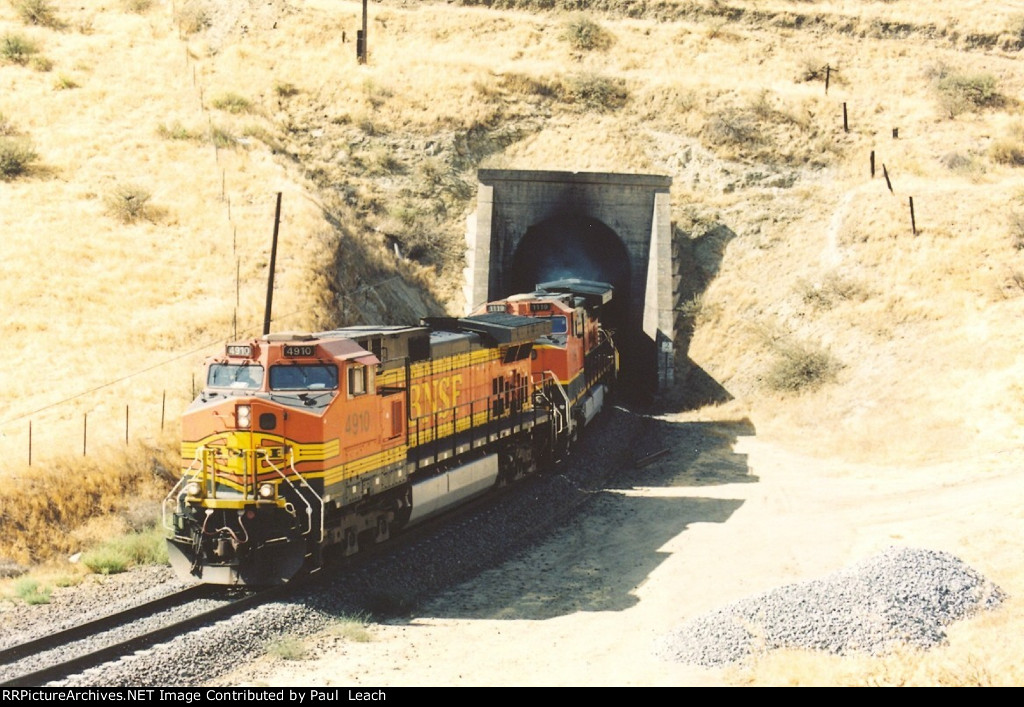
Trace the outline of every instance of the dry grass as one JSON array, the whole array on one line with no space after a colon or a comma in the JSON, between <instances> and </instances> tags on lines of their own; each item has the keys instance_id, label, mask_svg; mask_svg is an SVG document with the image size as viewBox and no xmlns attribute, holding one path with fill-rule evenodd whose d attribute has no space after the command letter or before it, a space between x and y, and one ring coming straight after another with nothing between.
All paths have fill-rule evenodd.
<instances>
[{"instance_id":1,"label":"dry grass","mask_svg":"<svg viewBox=\"0 0 1024 707\"><path fill-rule=\"evenodd\" d=\"M15 507L29 509L13 542L0 551L25 560L78 549L72 530L99 508L116 515L115 490L146 484L147 471L124 472L119 456L108 456L108 471L91 457L123 443L125 405L131 405L131 441L157 441L187 403L201 359L231 337L259 331L276 192L285 194L274 326L293 330L354 322L367 315L352 291L394 277L416 284L432 307L460 308L463 233L477 166L671 174L677 221L687 211L736 235L709 256L689 356L748 408L760 435L820 454L870 462L914 463L1018 445L1024 395L1011 393L1024 375L1015 344L1024 334L1020 208L1020 131L1012 98L1024 92L1019 56L1020 17L990 3L868 3L851 10L822 2L661 3L661 19L600 17L601 43L573 47L564 34L570 15L514 13L453 5L380 6L371 12L370 63L358 67L353 43L361 5L321 0L298 4L189 1L167 4L46 2L59 24L27 24L12 3L0 3L0 38L17 38L0 67L0 111L17 131L2 139L32 139L32 165L1 185L8 208L0 210L4 279L5 355L0 371L0 447L19 488L49 495L58 511L18 491ZM798 395L767 394L762 380L774 353L758 333L768 327L828 350L844 367L838 379ZM160 218L108 219L106 197L123 184L143 184ZM954 119L936 110L937 66L968 79L946 89L974 101ZM91 489L92 506L65 492L72 473ZM919 236L911 234L906 200L915 198ZM79 457L84 419L89 425L89 458ZM29 422L33 424L33 467L26 469ZM836 68L826 95L821 68ZM867 170L872 150L880 166L873 180ZM970 665L959 661L964 683L973 681ZM880 176L883 163L892 179L892 194ZM53 90L69 76L75 90Z\"/></svg>"},{"instance_id":2,"label":"dry grass","mask_svg":"<svg viewBox=\"0 0 1024 707\"><path fill-rule=\"evenodd\" d=\"M14 482L0 500L0 515L4 520L4 533L0 545L0 557L22 563L48 562L91 548L119 534L152 527L158 517L159 502L165 494L168 481L177 474L178 459L174 451L173 436L169 436L158 445L137 444L120 451L109 450L77 458L69 454L42 467L22 468L7 477ZM69 489L69 478L74 478L73 489Z\"/></svg>"}]
</instances>

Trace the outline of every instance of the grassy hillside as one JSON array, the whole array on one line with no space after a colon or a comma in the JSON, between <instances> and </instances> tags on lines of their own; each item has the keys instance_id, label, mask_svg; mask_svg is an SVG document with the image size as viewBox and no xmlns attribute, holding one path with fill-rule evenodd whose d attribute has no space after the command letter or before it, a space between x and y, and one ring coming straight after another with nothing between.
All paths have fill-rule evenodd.
<instances>
[{"instance_id":1,"label":"grassy hillside","mask_svg":"<svg viewBox=\"0 0 1024 707\"><path fill-rule=\"evenodd\" d=\"M35 520L14 516L26 504L17 492L4 497L5 532L0 555L24 562L79 548L72 531L93 508L116 512L119 492L165 474L178 414L189 401L200 361L230 338L260 332L276 194L284 195L273 328L304 329L461 309L462 242L479 167L658 173L672 176L673 214L683 275L678 309L690 333L679 342L681 379L691 358L735 399L697 414L722 419L750 417L760 436L815 454L878 464L915 464L962 459L1021 446L1024 364L1017 351L1024 329L1024 123L1020 119L1024 12L986 2L595 1L586 15L571 12L580 2L372 3L367 66L355 61L360 2L280 0L112 0L0 0L0 265L5 336L0 374L0 439L5 475L34 480L59 499L69 479L86 474L81 455L131 458L135 476L95 491L83 508L54 509L45 521L62 530L41 541ZM31 423L33 464L27 467Z\"/></svg>"}]
</instances>

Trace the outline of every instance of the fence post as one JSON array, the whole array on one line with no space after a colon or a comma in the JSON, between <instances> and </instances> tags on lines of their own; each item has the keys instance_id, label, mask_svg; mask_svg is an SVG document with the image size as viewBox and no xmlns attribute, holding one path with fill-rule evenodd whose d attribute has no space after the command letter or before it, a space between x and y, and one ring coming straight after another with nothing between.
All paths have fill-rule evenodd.
<instances>
[{"instance_id":1,"label":"fence post","mask_svg":"<svg viewBox=\"0 0 1024 707\"><path fill-rule=\"evenodd\" d=\"M33 421L29 420L28 427L28 466L32 466L32 422Z\"/></svg>"},{"instance_id":2,"label":"fence post","mask_svg":"<svg viewBox=\"0 0 1024 707\"><path fill-rule=\"evenodd\" d=\"M875 152L873 149L870 154L870 175L873 179L875 175Z\"/></svg>"},{"instance_id":3,"label":"fence post","mask_svg":"<svg viewBox=\"0 0 1024 707\"><path fill-rule=\"evenodd\" d=\"M843 120L844 132L849 132L848 122L848 118L847 103L843 101Z\"/></svg>"},{"instance_id":4,"label":"fence post","mask_svg":"<svg viewBox=\"0 0 1024 707\"><path fill-rule=\"evenodd\" d=\"M883 175L890 193L894 193L893 188L884 162L882 166L883 168Z\"/></svg>"},{"instance_id":5,"label":"fence post","mask_svg":"<svg viewBox=\"0 0 1024 707\"><path fill-rule=\"evenodd\" d=\"M913 235L917 236L916 222L913 199L912 195L909 199L909 206L912 225L912 231Z\"/></svg>"},{"instance_id":6,"label":"fence post","mask_svg":"<svg viewBox=\"0 0 1024 707\"><path fill-rule=\"evenodd\" d=\"M161 418L160 429L162 433L164 430L165 417L166 403L166 390L164 390L162 395L161 414Z\"/></svg>"},{"instance_id":7,"label":"fence post","mask_svg":"<svg viewBox=\"0 0 1024 707\"><path fill-rule=\"evenodd\" d=\"M87 454L87 413L83 413L83 448L82 455L84 458Z\"/></svg>"},{"instance_id":8,"label":"fence post","mask_svg":"<svg viewBox=\"0 0 1024 707\"><path fill-rule=\"evenodd\" d=\"M129 406L130 405L126 404L125 409L125 441L126 447L129 443Z\"/></svg>"}]
</instances>

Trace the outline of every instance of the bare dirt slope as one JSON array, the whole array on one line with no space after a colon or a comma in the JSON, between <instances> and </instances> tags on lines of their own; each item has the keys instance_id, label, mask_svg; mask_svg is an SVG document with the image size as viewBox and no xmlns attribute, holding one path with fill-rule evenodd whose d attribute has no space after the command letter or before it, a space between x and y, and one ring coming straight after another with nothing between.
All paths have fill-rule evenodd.
<instances>
[{"instance_id":1,"label":"bare dirt slope","mask_svg":"<svg viewBox=\"0 0 1024 707\"><path fill-rule=\"evenodd\" d=\"M675 414L654 422L635 444L638 458L666 449L670 452L639 468L621 470L611 487L596 495L583 514L540 545L425 604L406 620L370 626L371 641L357 643L330 632L311 642L308 658L261 665L235 674L236 683L302 686L495 686L807 684L1015 684L1023 666L1005 629L1020 622L1023 586L1016 558L1024 525L1024 482L1018 473L1024 454L1019 450L912 468L845 464L796 454L759 437L750 423L700 421ZM844 658L789 652L764 657L750 665L715 670L665 662L654 655L655 640L680 622L725 604L793 582L820 577L881 552L892 545L947 551L961 558L1012 596L999 610L950 627L948 645L923 654L908 652L875 659L863 655Z\"/></svg>"}]
</instances>

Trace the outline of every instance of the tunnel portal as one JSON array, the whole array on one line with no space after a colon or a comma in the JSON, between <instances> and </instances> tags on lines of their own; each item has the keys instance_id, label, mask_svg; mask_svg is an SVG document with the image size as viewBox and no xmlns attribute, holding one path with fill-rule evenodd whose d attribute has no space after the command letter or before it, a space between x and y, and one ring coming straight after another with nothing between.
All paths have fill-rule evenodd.
<instances>
[{"instance_id":1,"label":"tunnel portal","mask_svg":"<svg viewBox=\"0 0 1024 707\"><path fill-rule=\"evenodd\" d=\"M630 292L630 273L628 252L621 240L609 227L594 218L560 215L528 228L514 253L508 278L510 283L506 294L530 291L539 283L568 278L577 278L610 283L616 292L626 293ZM615 298L606 317L606 327L618 330L626 324L625 298Z\"/></svg>"},{"instance_id":2,"label":"tunnel portal","mask_svg":"<svg viewBox=\"0 0 1024 707\"><path fill-rule=\"evenodd\" d=\"M569 277L609 282L616 288L613 303L606 315L608 327L614 330L622 358L622 376L628 387L652 392L672 381L674 314L672 310L673 274L669 209L669 176L504 170L480 170L477 211L470 217L467 230L468 258L466 293L467 311L487 301L519 292L532 291L538 283Z\"/></svg>"}]
</instances>

